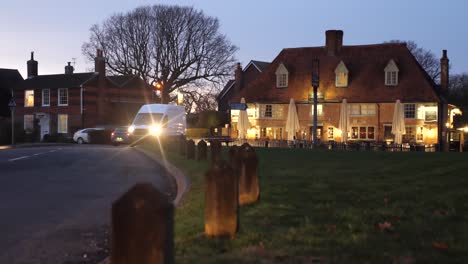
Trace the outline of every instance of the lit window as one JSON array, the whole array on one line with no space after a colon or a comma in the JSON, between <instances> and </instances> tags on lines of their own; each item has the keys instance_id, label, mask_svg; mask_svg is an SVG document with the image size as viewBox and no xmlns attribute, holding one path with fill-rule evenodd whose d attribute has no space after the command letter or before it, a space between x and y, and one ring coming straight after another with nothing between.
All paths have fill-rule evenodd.
<instances>
[{"instance_id":1,"label":"lit window","mask_svg":"<svg viewBox=\"0 0 468 264\"><path fill-rule=\"evenodd\" d=\"M338 65L335 70L335 86L338 87L347 87L348 85L348 70L342 60Z\"/></svg>"},{"instance_id":2,"label":"lit window","mask_svg":"<svg viewBox=\"0 0 468 264\"><path fill-rule=\"evenodd\" d=\"M50 89L43 89L42 92L42 106L50 106Z\"/></svg>"},{"instance_id":3,"label":"lit window","mask_svg":"<svg viewBox=\"0 0 468 264\"><path fill-rule=\"evenodd\" d=\"M416 115L416 108L415 104L404 104L404 114L406 119L414 119Z\"/></svg>"},{"instance_id":4,"label":"lit window","mask_svg":"<svg viewBox=\"0 0 468 264\"><path fill-rule=\"evenodd\" d=\"M375 104L362 104L360 105L361 109L361 115L375 115L376 113L376 109Z\"/></svg>"},{"instance_id":5,"label":"lit window","mask_svg":"<svg viewBox=\"0 0 468 264\"><path fill-rule=\"evenodd\" d=\"M318 104L317 107L317 116L322 116L323 114L323 106L322 104ZM314 107L312 104L311 108L311 112L310 115L313 116Z\"/></svg>"},{"instance_id":6,"label":"lit window","mask_svg":"<svg viewBox=\"0 0 468 264\"><path fill-rule=\"evenodd\" d=\"M350 114L353 115L360 115L360 105L358 104L352 104L348 107L350 107Z\"/></svg>"},{"instance_id":7,"label":"lit window","mask_svg":"<svg viewBox=\"0 0 468 264\"><path fill-rule=\"evenodd\" d=\"M328 138L329 140L333 140L334 138L334 128L332 127L328 127Z\"/></svg>"},{"instance_id":8,"label":"lit window","mask_svg":"<svg viewBox=\"0 0 468 264\"><path fill-rule=\"evenodd\" d=\"M276 84L277 88L284 88L288 86L288 75L290 74L282 62L278 67L275 73L276 75Z\"/></svg>"},{"instance_id":9,"label":"lit window","mask_svg":"<svg viewBox=\"0 0 468 264\"><path fill-rule=\"evenodd\" d=\"M419 141L423 141L424 137L423 136L423 127L420 127L418 130L418 132L416 136L416 140Z\"/></svg>"},{"instance_id":10,"label":"lit window","mask_svg":"<svg viewBox=\"0 0 468 264\"><path fill-rule=\"evenodd\" d=\"M58 117L58 133L68 133L68 115L66 114L59 114Z\"/></svg>"},{"instance_id":11,"label":"lit window","mask_svg":"<svg viewBox=\"0 0 468 264\"><path fill-rule=\"evenodd\" d=\"M370 139L374 139L374 132L375 128L373 127L368 127L367 130L367 138Z\"/></svg>"},{"instance_id":12,"label":"lit window","mask_svg":"<svg viewBox=\"0 0 468 264\"><path fill-rule=\"evenodd\" d=\"M398 74L399 70L394 60L390 60L385 69L385 85L390 86L394 86L398 85Z\"/></svg>"},{"instance_id":13,"label":"lit window","mask_svg":"<svg viewBox=\"0 0 468 264\"><path fill-rule=\"evenodd\" d=\"M405 127L406 132L403 136L403 142L407 143L410 142L414 141L416 137L415 133L415 129L416 128L407 126L408 127Z\"/></svg>"},{"instance_id":14,"label":"lit window","mask_svg":"<svg viewBox=\"0 0 468 264\"><path fill-rule=\"evenodd\" d=\"M359 130L358 129L360 128L356 127L352 127L351 132L351 138L354 139L358 139L358 132Z\"/></svg>"},{"instance_id":15,"label":"lit window","mask_svg":"<svg viewBox=\"0 0 468 264\"><path fill-rule=\"evenodd\" d=\"M27 107L34 107L34 90L25 90L25 101L24 106Z\"/></svg>"},{"instance_id":16,"label":"lit window","mask_svg":"<svg viewBox=\"0 0 468 264\"><path fill-rule=\"evenodd\" d=\"M34 126L33 122L34 116L32 115L24 115L24 130L27 131L32 131Z\"/></svg>"},{"instance_id":17,"label":"lit window","mask_svg":"<svg viewBox=\"0 0 468 264\"><path fill-rule=\"evenodd\" d=\"M67 106L68 104L68 89L66 88L62 88L58 89L58 105L61 106Z\"/></svg>"}]
</instances>

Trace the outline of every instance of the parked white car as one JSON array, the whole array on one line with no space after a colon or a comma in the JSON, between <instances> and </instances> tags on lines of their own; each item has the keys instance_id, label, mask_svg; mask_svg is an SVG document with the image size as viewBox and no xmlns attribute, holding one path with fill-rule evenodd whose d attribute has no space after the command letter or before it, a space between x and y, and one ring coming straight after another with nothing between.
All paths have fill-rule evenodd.
<instances>
[{"instance_id":1,"label":"parked white car","mask_svg":"<svg viewBox=\"0 0 468 264\"><path fill-rule=\"evenodd\" d=\"M73 141L79 144L90 143L89 140L89 134L87 134L91 131L98 130L104 130L101 128L88 128L80 130L79 130L74 133L73 137Z\"/></svg>"}]
</instances>

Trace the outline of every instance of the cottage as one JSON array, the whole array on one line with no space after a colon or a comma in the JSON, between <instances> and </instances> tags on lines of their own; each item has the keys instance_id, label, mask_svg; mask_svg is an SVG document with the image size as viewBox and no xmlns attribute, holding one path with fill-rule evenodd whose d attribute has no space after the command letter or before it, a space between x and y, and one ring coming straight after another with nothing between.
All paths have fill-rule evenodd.
<instances>
[{"instance_id":1,"label":"cottage","mask_svg":"<svg viewBox=\"0 0 468 264\"><path fill-rule=\"evenodd\" d=\"M232 92L228 103L238 103L243 96L246 100L251 128L247 132L248 138L287 139L285 126L289 102L291 98L295 99L301 129L296 134L296 138L311 139L313 124L313 89L311 83L312 61L318 58L320 81L318 91L318 137L323 141L341 141L341 133L348 133L348 141L393 141L392 128L392 121L395 102L400 99L404 106L404 112L406 131L402 141L423 144L437 144L442 139L446 140L446 129L451 127L455 107L447 104L444 97L448 89L448 62L447 53L444 49L441 61L441 86L436 85L416 60L405 44L394 43L348 46L343 45L343 30L328 30L326 34L326 45L321 47L289 48L282 50L274 60L258 73L257 77L246 82L244 78L245 72L238 66L235 75L235 80L228 84L233 88L224 90ZM339 131L340 104L344 98L348 101L349 131ZM236 135L238 110L231 110L231 123L234 138Z\"/></svg>"}]
</instances>

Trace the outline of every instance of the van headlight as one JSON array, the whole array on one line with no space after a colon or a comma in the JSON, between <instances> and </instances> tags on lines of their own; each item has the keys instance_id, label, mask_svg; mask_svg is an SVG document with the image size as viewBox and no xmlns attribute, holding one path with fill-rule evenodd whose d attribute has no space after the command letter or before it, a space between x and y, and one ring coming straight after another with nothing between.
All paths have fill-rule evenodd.
<instances>
[{"instance_id":1,"label":"van headlight","mask_svg":"<svg viewBox=\"0 0 468 264\"><path fill-rule=\"evenodd\" d=\"M159 136L161 134L162 130L162 126L159 124L154 124L150 126L149 131L150 135L155 136Z\"/></svg>"},{"instance_id":2,"label":"van headlight","mask_svg":"<svg viewBox=\"0 0 468 264\"><path fill-rule=\"evenodd\" d=\"M128 131L131 135L134 131L135 129L135 126L131 125L132 126L128 127Z\"/></svg>"}]
</instances>

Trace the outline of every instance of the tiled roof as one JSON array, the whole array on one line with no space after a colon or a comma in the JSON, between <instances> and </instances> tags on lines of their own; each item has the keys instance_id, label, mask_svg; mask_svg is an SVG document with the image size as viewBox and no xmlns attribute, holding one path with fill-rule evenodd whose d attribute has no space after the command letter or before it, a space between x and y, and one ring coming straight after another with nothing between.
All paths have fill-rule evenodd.
<instances>
[{"instance_id":1,"label":"tiled roof","mask_svg":"<svg viewBox=\"0 0 468 264\"><path fill-rule=\"evenodd\" d=\"M22 76L21 75L18 71L19 70L11 69L0 69L0 88L3 89L9 89L16 85L18 83L23 80Z\"/></svg>"},{"instance_id":2,"label":"tiled roof","mask_svg":"<svg viewBox=\"0 0 468 264\"><path fill-rule=\"evenodd\" d=\"M80 73L66 74L44 75L40 75L35 77L29 78L20 83L17 89L24 89L33 88L37 89L52 88L63 88L78 87L98 76L98 74L93 72L87 73Z\"/></svg>"},{"instance_id":3,"label":"tiled roof","mask_svg":"<svg viewBox=\"0 0 468 264\"><path fill-rule=\"evenodd\" d=\"M265 62L261 61L251 60L251 63L255 65L259 70L263 72L263 71L267 69L267 68L270 64L269 62Z\"/></svg>"},{"instance_id":4,"label":"tiled roof","mask_svg":"<svg viewBox=\"0 0 468 264\"><path fill-rule=\"evenodd\" d=\"M235 82L235 80L229 80L224 87L217 97L218 99L223 97L228 91Z\"/></svg>"},{"instance_id":5,"label":"tiled roof","mask_svg":"<svg viewBox=\"0 0 468 264\"><path fill-rule=\"evenodd\" d=\"M110 80L119 86L125 85L126 83L136 77L133 75L115 75L113 76L107 76Z\"/></svg>"},{"instance_id":6,"label":"tiled roof","mask_svg":"<svg viewBox=\"0 0 468 264\"><path fill-rule=\"evenodd\" d=\"M312 91L311 80L312 61L316 58L320 60L320 84L318 92L323 94L326 100L334 100L341 101L344 97L350 102L387 102L399 100L406 101L429 101L433 102L439 100L434 83L433 83L408 49L405 44L387 43L383 44L352 46L343 46L340 52L335 56L328 55L324 47L284 48L267 69L260 74L257 78L246 85L237 96L233 97L231 101L237 101L244 96L248 102L261 101L289 102L291 97L298 101L308 101L308 94ZM385 86L384 69L391 59L395 61L399 69L399 82L397 86ZM349 71L349 77L348 86L344 88L335 88L335 69L342 60ZM276 88L275 71L280 63L284 64L289 72L289 83L287 88Z\"/></svg>"}]
</instances>

